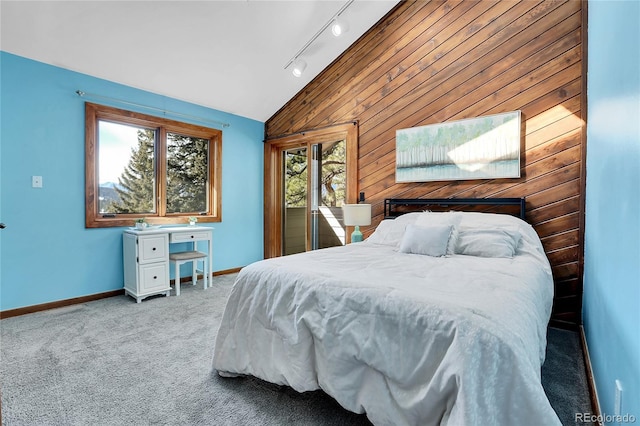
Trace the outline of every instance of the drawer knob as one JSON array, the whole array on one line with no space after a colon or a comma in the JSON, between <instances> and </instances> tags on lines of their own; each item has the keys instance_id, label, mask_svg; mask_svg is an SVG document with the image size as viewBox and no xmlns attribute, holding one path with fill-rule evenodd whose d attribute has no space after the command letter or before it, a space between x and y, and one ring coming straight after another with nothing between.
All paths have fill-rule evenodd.
<instances>
[{"instance_id":1,"label":"drawer knob","mask_svg":"<svg viewBox=\"0 0 640 426\"><path fill-rule=\"evenodd\" d=\"M191 236L192 240L194 237L192 234Z\"/></svg>"},{"instance_id":2,"label":"drawer knob","mask_svg":"<svg viewBox=\"0 0 640 426\"><path fill-rule=\"evenodd\" d=\"M155 279L157 279L157 276L152 277Z\"/></svg>"},{"instance_id":3,"label":"drawer knob","mask_svg":"<svg viewBox=\"0 0 640 426\"><path fill-rule=\"evenodd\" d=\"M154 247L151 249L154 251L156 251L156 248Z\"/></svg>"}]
</instances>

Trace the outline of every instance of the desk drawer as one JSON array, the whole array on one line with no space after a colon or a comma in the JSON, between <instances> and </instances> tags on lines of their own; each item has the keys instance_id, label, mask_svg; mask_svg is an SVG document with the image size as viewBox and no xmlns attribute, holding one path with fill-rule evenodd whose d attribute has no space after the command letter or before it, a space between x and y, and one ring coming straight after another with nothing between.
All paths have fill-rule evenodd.
<instances>
[{"instance_id":1,"label":"desk drawer","mask_svg":"<svg viewBox=\"0 0 640 426\"><path fill-rule=\"evenodd\" d=\"M197 241L204 240L210 240L210 232L204 231L194 231L192 232L186 232L172 233L170 239L170 243L177 243Z\"/></svg>"},{"instance_id":2,"label":"desk drawer","mask_svg":"<svg viewBox=\"0 0 640 426\"><path fill-rule=\"evenodd\" d=\"M139 292L143 294L156 291L164 291L170 288L169 283L169 274L168 265L165 263L157 263L153 264L149 264L141 266L140 271L140 287Z\"/></svg>"},{"instance_id":3,"label":"desk drawer","mask_svg":"<svg viewBox=\"0 0 640 426\"><path fill-rule=\"evenodd\" d=\"M168 259L168 250L167 235L165 234L140 236L138 240L139 244L139 263L142 264L151 262L164 261Z\"/></svg>"}]
</instances>

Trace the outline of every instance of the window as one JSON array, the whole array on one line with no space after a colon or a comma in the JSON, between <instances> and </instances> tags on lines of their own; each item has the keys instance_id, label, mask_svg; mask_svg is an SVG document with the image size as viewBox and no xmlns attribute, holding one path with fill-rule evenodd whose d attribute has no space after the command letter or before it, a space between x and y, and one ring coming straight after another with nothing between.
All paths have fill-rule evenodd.
<instances>
[{"instance_id":1,"label":"window","mask_svg":"<svg viewBox=\"0 0 640 426\"><path fill-rule=\"evenodd\" d=\"M217 222L221 220L221 177L220 169L222 131L86 102L85 109L86 128L85 145L85 191L86 227L132 226L135 219L144 217L155 223L186 223L189 216L198 216L200 222Z\"/></svg>"}]
</instances>

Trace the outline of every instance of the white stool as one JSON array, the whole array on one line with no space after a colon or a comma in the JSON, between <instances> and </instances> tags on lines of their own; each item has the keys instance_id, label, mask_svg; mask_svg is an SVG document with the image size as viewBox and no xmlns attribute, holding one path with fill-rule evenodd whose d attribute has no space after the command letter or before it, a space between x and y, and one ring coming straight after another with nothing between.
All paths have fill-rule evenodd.
<instances>
[{"instance_id":1,"label":"white stool","mask_svg":"<svg viewBox=\"0 0 640 426\"><path fill-rule=\"evenodd\" d=\"M191 262L193 263L192 278L192 284L196 286L197 276L197 264L201 259L203 262L203 275L204 289L207 289L208 285L208 254L197 251L186 251L182 252L169 253L170 262L174 263L175 279L175 284L176 296L180 296L180 266L185 263Z\"/></svg>"}]
</instances>

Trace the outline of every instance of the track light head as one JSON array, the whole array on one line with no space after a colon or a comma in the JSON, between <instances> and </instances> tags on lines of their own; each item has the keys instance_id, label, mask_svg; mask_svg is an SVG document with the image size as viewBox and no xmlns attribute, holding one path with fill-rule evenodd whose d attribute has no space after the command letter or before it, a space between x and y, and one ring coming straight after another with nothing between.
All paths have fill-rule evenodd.
<instances>
[{"instance_id":1,"label":"track light head","mask_svg":"<svg viewBox=\"0 0 640 426\"><path fill-rule=\"evenodd\" d=\"M349 28L348 23L344 20L338 17L333 22L331 26L331 30L333 35L337 37L347 32Z\"/></svg>"},{"instance_id":2,"label":"track light head","mask_svg":"<svg viewBox=\"0 0 640 426\"><path fill-rule=\"evenodd\" d=\"M300 58L296 58L293 62L292 72L295 77L300 77L306 68L307 64L304 60Z\"/></svg>"}]
</instances>

